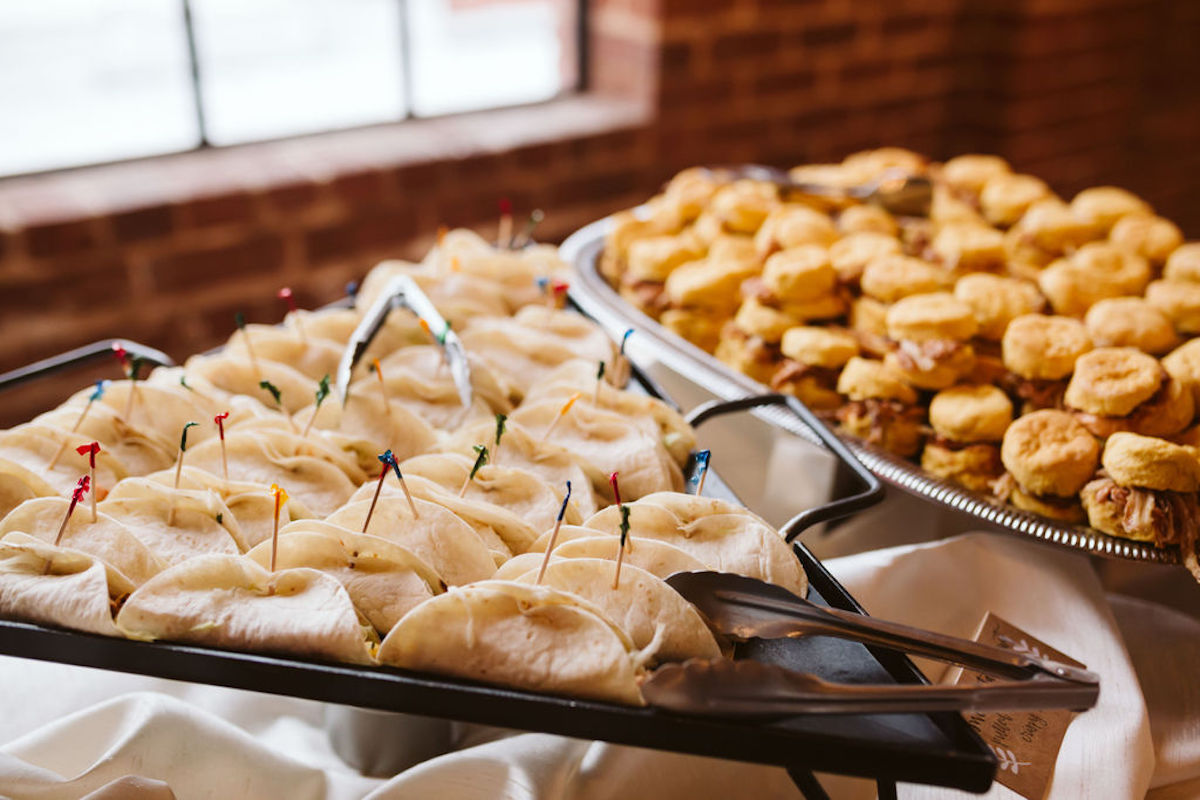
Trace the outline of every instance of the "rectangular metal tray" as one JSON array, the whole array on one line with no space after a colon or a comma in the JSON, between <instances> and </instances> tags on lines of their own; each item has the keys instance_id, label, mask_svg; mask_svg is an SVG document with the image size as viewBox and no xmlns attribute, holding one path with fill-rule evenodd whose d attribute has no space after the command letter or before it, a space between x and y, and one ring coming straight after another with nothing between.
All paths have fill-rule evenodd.
<instances>
[{"instance_id":1,"label":"rectangular metal tray","mask_svg":"<svg viewBox=\"0 0 1200 800\"><path fill-rule=\"evenodd\" d=\"M385 667L361 667L282 656L167 643L136 642L0 619L0 654L235 688L387 711L394 711L784 767L810 797L823 794L809 772L818 771L893 781L932 784L982 793L991 785L997 767L993 755L958 713L798 716L772 723L687 717L662 711L541 694ZM736 655L776 663L844 683L926 683L924 677L904 655L827 637L747 642ZM811 601L863 614L851 596L802 544L793 544L793 551L809 577ZM805 525L848 513L865 504L862 494L807 511ZM49 359L32 375L26 370L0 377L0 390L8 377L26 381L64 366L60 359ZM705 495L738 500L720 477L710 471L705 486ZM653 382L635 367L636 387L670 402ZM106 342L68 354L75 364L84 350L101 356L109 350ZM834 452L851 471L862 466L844 462L851 455L835 443Z\"/></svg>"},{"instance_id":2,"label":"rectangular metal tray","mask_svg":"<svg viewBox=\"0 0 1200 800\"><path fill-rule=\"evenodd\" d=\"M925 472L918 464L853 437L843 438L856 457L875 474L897 488L954 511L968 515L979 521L982 527L1025 535L1039 541L1110 558L1165 564L1180 564L1178 548L1157 547L1152 543L1114 537L1089 527L1065 523L1006 505ZM561 247L563 256L576 270L572 293L583 311L613 333L633 327L653 346L656 355L680 374L725 399L763 392L766 388L753 379L730 368L696 346L679 337L625 301L598 272L599 259L612 218L606 218L590 224L571 235ZM813 442L820 443L812 430L792 416L768 408L759 413L762 417Z\"/></svg>"}]
</instances>

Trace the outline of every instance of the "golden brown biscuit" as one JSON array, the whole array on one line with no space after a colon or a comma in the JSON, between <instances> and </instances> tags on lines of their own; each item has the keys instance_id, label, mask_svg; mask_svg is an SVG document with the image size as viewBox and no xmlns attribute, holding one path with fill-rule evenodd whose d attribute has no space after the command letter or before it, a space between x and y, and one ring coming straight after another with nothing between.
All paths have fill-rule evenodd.
<instances>
[{"instance_id":1,"label":"golden brown biscuit","mask_svg":"<svg viewBox=\"0 0 1200 800\"><path fill-rule=\"evenodd\" d=\"M1124 417L1157 393L1166 374L1157 359L1133 348L1098 348L1084 354L1078 359L1064 398L1069 407L1099 416Z\"/></svg>"},{"instance_id":2,"label":"golden brown biscuit","mask_svg":"<svg viewBox=\"0 0 1200 800\"><path fill-rule=\"evenodd\" d=\"M870 232L894 237L899 229L895 219L885 210L878 206L868 204L851 206L842 211L837 220L837 228L844 234L848 234Z\"/></svg>"},{"instance_id":3,"label":"golden brown biscuit","mask_svg":"<svg viewBox=\"0 0 1200 800\"><path fill-rule=\"evenodd\" d=\"M929 340L922 342L904 340L899 343L899 348L887 353L884 358L884 364L899 372L908 383L920 389L936 391L950 387L972 373L976 362L974 351L971 346L950 340Z\"/></svg>"},{"instance_id":4,"label":"golden brown biscuit","mask_svg":"<svg viewBox=\"0 0 1200 800\"><path fill-rule=\"evenodd\" d=\"M842 167L861 182L865 182L880 177L886 172L917 174L924 171L928 163L925 157L908 149L897 147L882 147L853 153L842 160Z\"/></svg>"},{"instance_id":5,"label":"golden brown biscuit","mask_svg":"<svg viewBox=\"0 0 1200 800\"><path fill-rule=\"evenodd\" d=\"M1187 334L1200 334L1200 283L1159 280L1150 283L1145 292L1145 299L1151 304L1159 309L1167 316L1178 331Z\"/></svg>"},{"instance_id":6,"label":"golden brown biscuit","mask_svg":"<svg viewBox=\"0 0 1200 800\"><path fill-rule=\"evenodd\" d=\"M850 327L858 333L875 338L887 338L886 318L888 306L870 297L865 296L854 299L851 306L849 319Z\"/></svg>"},{"instance_id":7,"label":"golden brown biscuit","mask_svg":"<svg viewBox=\"0 0 1200 800\"><path fill-rule=\"evenodd\" d=\"M1141 294L1146 288L1151 276L1149 263L1143 258L1106 242L1092 242L1085 245L1068 257L1054 262L1038 275L1039 287L1057 313L1072 316L1081 316L1098 301L1107 298Z\"/></svg>"},{"instance_id":8,"label":"golden brown biscuit","mask_svg":"<svg viewBox=\"0 0 1200 800\"><path fill-rule=\"evenodd\" d=\"M1192 339L1182 344L1163 358L1161 364L1171 377L1191 390L1197 407L1200 407L1200 339Z\"/></svg>"},{"instance_id":9,"label":"golden brown biscuit","mask_svg":"<svg viewBox=\"0 0 1200 800\"><path fill-rule=\"evenodd\" d=\"M1194 419L1196 406L1191 387L1173 378L1168 378L1155 396L1137 408L1130 418L1130 431L1147 436L1166 437L1176 435L1185 429Z\"/></svg>"},{"instance_id":10,"label":"golden brown biscuit","mask_svg":"<svg viewBox=\"0 0 1200 800\"><path fill-rule=\"evenodd\" d=\"M935 476L955 482L973 491L986 492L1003 471L1000 461L1000 448L994 444L973 444L962 447L950 447L930 440L924 447L921 459L922 468Z\"/></svg>"},{"instance_id":11,"label":"golden brown biscuit","mask_svg":"<svg viewBox=\"0 0 1200 800\"><path fill-rule=\"evenodd\" d=\"M948 285L950 276L945 272L920 259L899 255L894 255L873 260L867 264L861 278L861 284L864 294L886 303L892 303L906 296L937 291Z\"/></svg>"},{"instance_id":12,"label":"golden brown biscuit","mask_svg":"<svg viewBox=\"0 0 1200 800\"><path fill-rule=\"evenodd\" d=\"M903 379L902 375L880 361L853 356L846 364L839 378L837 386L838 392L853 401L861 401L871 399L894 400L904 404L914 404L917 399L917 394Z\"/></svg>"},{"instance_id":13,"label":"golden brown biscuit","mask_svg":"<svg viewBox=\"0 0 1200 800\"><path fill-rule=\"evenodd\" d=\"M677 308L712 309L718 314L732 315L740 302L739 287L748 276L745 272L727 270L706 261L694 261L680 266L673 271L664 284L664 291L671 304Z\"/></svg>"},{"instance_id":14,"label":"golden brown biscuit","mask_svg":"<svg viewBox=\"0 0 1200 800\"><path fill-rule=\"evenodd\" d=\"M703 246L708 246L720 237L728 233L725 229L721 220L716 213L710 210L704 210L688 229L692 236Z\"/></svg>"},{"instance_id":15,"label":"golden brown biscuit","mask_svg":"<svg viewBox=\"0 0 1200 800\"><path fill-rule=\"evenodd\" d=\"M859 354L858 339L850 332L835 328L802 326L789 329L784 333L781 343L781 350L784 355L797 362L811 366L830 368L841 368L853 357Z\"/></svg>"},{"instance_id":16,"label":"golden brown biscuit","mask_svg":"<svg viewBox=\"0 0 1200 800\"><path fill-rule=\"evenodd\" d=\"M988 180L997 176L1011 173L1011 167L1003 158L994 155L972 154L964 154L950 159L941 166L941 178L947 183L956 188L979 194Z\"/></svg>"},{"instance_id":17,"label":"golden brown biscuit","mask_svg":"<svg viewBox=\"0 0 1200 800\"><path fill-rule=\"evenodd\" d=\"M806 245L819 245L826 248L838 239L838 232L832 220L824 213L802 204L789 204L775 209L765 220L755 236L755 245L760 256L765 256L779 249L785 250Z\"/></svg>"},{"instance_id":18,"label":"golden brown biscuit","mask_svg":"<svg viewBox=\"0 0 1200 800\"><path fill-rule=\"evenodd\" d=\"M854 284L858 282L867 264L874 260L888 256L901 254L901 244L896 237L874 232L858 232L847 235L829 247L829 259L842 283Z\"/></svg>"},{"instance_id":19,"label":"golden brown biscuit","mask_svg":"<svg viewBox=\"0 0 1200 800\"><path fill-rule=\"evenodd\" d=\"M861 402L851 402L838 409L839 426L847 433L906 458L913 457L920 451L924 436L922 423L917 413L921 410L919 406L912 406L903 410L913 413L912 417L906 415L899 408L900 404L894 401L868 400Z\"/></svg>"},{"instance_id":20,"label":"golden brown biscuit","mask_svg":"<svg viewBox=\"0 0 1200 800\"><path fill-rule=\"evenodd\" d=\"M1015 487L1008 498L1009 502L1019 509L1032 512L1048 518L1070 523L1076 523L1083 522L1086 518L1084 510L1075 498L1061 498L1054 496L1040 496L1023 491L1020 487Z\"/></svg>"},{"instance_id":21,"label":"golden brown biscuit","mask_svg":"<svg viewBox=\"0 0 1200 800\"><path fill-rule=\"evenodd\" d=\"M988 223L974 206L967 202L957 190L945 185L935 184L933 191L928 218L936 227L948 224L966 223L986 226Z\"/></svg>"},{"instance_id":22,"label":"golden brown biscuit","mask_svg":"<svg viewBox=\"0 0 1200 800\"><path fill-rule=\"evenodd\" d=\"M767 288L779 299L786 302L815 300L831 293L836 283L837 275L830 261L828 251L823 247L815 245L803 245L775 253L767 259L763 268L762 279Z\"/></svg>"},{"instance_id":23,"label":"golden brown biscuit","mask_svg":"<svg viewBox=\"0 0 1200 800\"><path fill-rule=\"evenodd\" d=\"M970 306L958 300L950 292L934 292L903 297L888 309L886 319L888 336L894 340L924 341L941 339L957 341L965 341L975 335L978 325Z\"/></svg>"},{"instance_id":24,"label":"golden brown biscuit","mask_svg":"<svg viewBox=\"0 0 1200 800\"><path fill-rule=\"evenodd\" d=\"M754 273L759 271L760 261L751 236L732 234L721 234L709 243L706 259L709 263L720 268L743 272Z\"/></svg>"},{"instance_id":25,"label":"golden brown biscuit","mask_svg":"<svg viewBox=\"0 0 1200 800\"><path fill-rule=\"evenodd\" d=\"M785 361L772 377L769 384L775 391L792 394L812 410L833 410L842 406L842 398L822 376L795 373L794 368L795 362Z\"/></svg>"},{"instance_id":26,"label":"golden brown biscuit","mask_svg":"<svg viewBox=\"0 0 1200 800\"><path fill-rule=\"evenodd\" d=\"M676 236L655 236L639 239L631 243L628 250L628 268L626 274L627 279L642 281L663 282L675 268L684 263L699 258L703 255L702 249L688 236L678 235Z\"/></svg>"},{"instance_id":27,"label":"golden brown biscuit","mask_svg":"<svg viewBox=\"0 0 1200 800\"><path fill-rule=\"evenodd\" d=\"M829 320L842 316L846 310L846 302L844 297L837 293L832 293L810 300L797 301L793 300L783 300L779 305L780 309L794 318L800 323L822 320Z\"/></svg>"},{"instance_id":28,"label":"golden brown biscuit","mask_svg":"<svg viewBox=\"0 0 1200 800\"><path fill-rule=\"evenodd\" d=\"M1159 216L1135 214L1125 216L1118 220L1110 232L1109 239L1113 244L1133 252L1146 259L1154 266L1161 266L1176 248L1183 244L1183 235L1179 228L1171 221Z\"/></svg>"},{"instance_id":29,"label":"golden brown biscuit","mask_svg":"<svg viewBox=\"0 0 1200 800\"><path fill-rule=\"evenodd\" d=\"M1091 433L1067 412L1045 408L1019 417L1005 431L1001 452L1002 462L1026 494L1072 497L1094 475L1099 459L1099 445Z\"/></svg>"},{"instance_id":30,"label":"golden brown biscuit","mask_svg":"<svg viewBox=\"0 0 1200 800\"><path fill-rule=\"evenodd\" d=\"M1077 320L1066 317L1029 314L1014 319L1007 328L1002 340L1002 355L1005 367L1022 378L1040 380L1058 380L1071 374L1077 359L1092 347L1084 325Z\"/></svg>"},{"instance_id":31,"label":"golden brown biscuit","mask_svg":"<svg viewBox=\"0 0 1200 800\"><path fill-rule=\"evenodd\" d=\"M1103 299L1090 308L1085 317L1085 323L1089 336L1094 344L1101 347L1133 347L1150 354L1157 355L1167 352L1178 343L1178 337L1171 322L1163 312L1139 296Z\"/></svg>"},{"instance_id":32,"label":"golden brown biscuit","mask_svg":"<svg viewBox=\"0 0 1200 800\"><path fill-rule=\"evenodd\" d=\"M1095 226L1101 235L1107 235L1120 218L1130 214L1153 214L1153 209L1139 198L1126 190L1110 186L1101 186L1083 190L1073 198L1070 205L1073 213L1080 219Z\"/></svg>"},{"instance_id":33,"label":"golden brown biscuit","mask_svg":"<svg viewBox=\"0 0 1200 800\"><path fill-rule=\"evenodd\" d=\"M669 309L661 313L660 321L666 328L709 353L713 353L720 339L720 333L724 324L728 320L728 316L719 316L707 310L699 312L683 309Z\"/></svg>"},{"instance_id":34,"label":"golden brown biscuit","mask_svg":"<svg viewBox=\"0 0 1200 800\"><path fill-rule=\"evenodd\" d=\"M1010 232L1015 231L1016 244L1034 248L1049 257L1056 256L1077 248L1097 237L1097 226L1079 219L1071 210L1070 206L1057 197L1049 197L1032 204Z\"/></svg>"},{"instance_id":35,"label":"golden brown biscuit","mask_svg":"<svg viewBox=\"0 0 1200 800\"><path fill-rule=\"evenodd\" d=\"M722 187L715 193L707 210L720 222L724 230L735 233L748 234L755 234L770 214L779 204L777 188L774 184L749 180L740 180Z\"/></svg>"},{"instance_id":36,"label":"golden brown biscuit","mask_svg":"<svg viewBox=\"0 0 1200 800\"><path fill-rule=\"evenodd\" d=\"M980 194L980 203L985 219L995 226L1006 228L1016 223L1032 204L1053 194L1043 181L1031 175L1001 173L993 176L987 180Z\"/></svg>"},{"instance_id":37,"label":"golden brown biscuit","mask_svg":"<svg viewBox=\"0 0 1200 800\"><path fill-rule=\"evenodd\" d=\"M1171 281L1182 281L1200 283L1200 242L1192 242L1180 246L1171 253L1167 259L1163 273L1164 278Z\"/></svg>"},{"instance_id":38,"label":"golden brown biscuit","mask_svg":"<svg viewBox=\"0 0 1200 800\"><path fill-rule=\"evenodd\" d=\"M954 286L954 296L970 308L979 326L977 335L985 339L996 341L1001 339L1010 322L1017 317L1038 312L1046 303L1036 286L1026 281L983 273L965 275Z\"/></svg>"},{"instance_id":39,"label":"golden brown biscuit","mask_svg":"<svg viewBox=\"0 0 1200 800\"><path fill-rule=\"evenodd\" d=\"M1001 441L1008 426L1013 420L1013 410L1011 402L1005 393L995 386L964 384L937 392L929 406L930 424L937 435L953 442L972 443Z\"/></svg>"},{"instance_id":40,"label":"golden brown biscuit","mask_svg":"<svg viewBox=\"0 0 1200 800\"><path fill-rule=\"evenodd\" d=\"M942 226L929 246L935 259L947 268L958 273L985 272L1001 271L1004 267L1006 259L1003 234L985 224L957 222Z\"/></svg>"},{"instance_id":41,"label":"golden brown biscuit","mask_svg":"<svg viewBox=\"0 0 1200 800\"><path fill-rule=\"evenodd\" d=\"M765 305L755 298L751 297L746 299L741 305L734 318L734 322L741 330L770 344L778 344L786 330L798 326L799 320L778 309Z\"/></svg>"},{"instance_id":42,"label":"golden brown biscuit","mask_svg":"<svg viewBox=\"0 0 1200 800\"><path fill-rule=\"evenodd\" d=\"M664 198L675 207L681 220L688 223L698 217L711 200L721 184L709 170L702 168L688 168L673 177L664 190Z\"/></svg>"},{"instance_id":43,"label":"golden brown biscuit","mask_svg":"<svg viewBox=\"0 0 1200 800\"><path fill-rule=\"evenodd\" d=\"M1116 433L1106 441L1102 457L1102 465L1115 482L1123 486L1143 487L1160 491L1195 492L1200 489L1200 462L1192 448L1170 442L1164 439L1128 433Z\"/></svg>"}]
</instances>

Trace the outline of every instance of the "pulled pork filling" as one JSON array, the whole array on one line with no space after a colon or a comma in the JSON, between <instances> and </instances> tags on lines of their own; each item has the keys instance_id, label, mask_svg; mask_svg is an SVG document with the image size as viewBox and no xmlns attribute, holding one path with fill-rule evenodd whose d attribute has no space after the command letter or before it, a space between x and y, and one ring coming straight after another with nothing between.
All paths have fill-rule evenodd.
<instances>
[{"instance_id":1,"label":"pulled pork filling","mask_svg":"<svg viewBox=\"0 0 1200 800\"><path fill-rule=\"evenodd\" d=\"M948 360L965 347L962 342L938 339L925 341L902 340L896 343L896 351L897 360L904 369L911 371L929 372L937 368L940 363Z\"/></svg>"},{"instance_id":2,"label":"pulled pork filling","mask_svg":"<svg viewBox=\"0 0 1200 800\"><path fill-rule=\"evenodd\" d=\"M1162 546L1192 544L1199 516L1196 495L1167 491L1157 491L1143 488L1122 486L1103 474L1083 487L1082 494L1091 497L1094 502L1113 504L1119 515L1122 528L1131 535L1145 536L1149 534L1157 545Z\"/></svg>"},{"instance_id":3,"label":"pulled pork filling","mask_svg":"<svg viewBox=\"0 0 1200 800\"><path fill-rule=\"evenodd\" d=\"M870 398L865 400L848 402L837 410L837 419L843 423L853 417L866 418L869 422L867 440L874 445L882 442L886 426L897 420L908 420L919 424L924 418L924 409L919 406L908 405L895 400Z\"/></svg>"},{"instance_id":4,"label":"pulled pork filling","mask_svg":"<svg viewBox=\"0 0 1200 800\"><path fill-rule=\"evenodd\" d=\"M1006 372L1002 379L1003 387L1007 393L1021 401L1022 405L1026 405L1034 409L1059 409L1063 407L1063 397L1067 384L1066 379L1032 379L1024 378L1011 372Z\"/></svg>"},{"instance_id":5,"label":"pulled pork filling","mask_svg":"<svg viewBox=\"0 0 1200 800\"><path fill-rule=\"evenodd\" d=\"M806 364L788 359L772 377L770 386L777 391L787 384L807 376L813 379L822 385L831 389L835 387L840 373L839 369L829 368Z\"/></svg>"},{"instance_id":6,"label":"pulled pork filling","mask_svg":"<svg viewBox=\"0 0 1200 800\"><path fill-rule=\"evenodd\" d=\"M740 328L734 322L730 321L723 326L721 334L722 338L733 340L742 343L746 353L755 363L768 364L780 361L782 353L778 344L772 344L768 343L760 337L750 334Z\"/></svg>"}]
</instances>

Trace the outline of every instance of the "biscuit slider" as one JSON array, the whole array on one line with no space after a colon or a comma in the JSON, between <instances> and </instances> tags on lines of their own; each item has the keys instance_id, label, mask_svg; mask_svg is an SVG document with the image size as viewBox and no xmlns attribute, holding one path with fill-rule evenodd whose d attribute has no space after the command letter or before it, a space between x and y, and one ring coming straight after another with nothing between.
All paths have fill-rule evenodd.
<instances>
[{"instance_id":1,"label":"biscuit slider","mask_svg":"<svg viewBox=\"0 0 1200 800\"><path fill-rule=\"evenodd\" d=\"M1200 465L1194 449L1157 438L1128 433L1116 433L1106 443L1102 458L1103 472L1082 488L1081 497L1091 525L1108 534L1141 541L1152 541L1159 545L1181 545L1185 558L1195 564L1194 545L1198 520L1196 491L1200 489Z\"/></svg>"},{"instance_id":2,"label":"biscuit slider","mask_svg":"<svg viewBox=\"0 0 1200 800\"><path fill-rule=\"evenodd\" d=\"M937 390L951 386L971 371L975 365L974 350L968 342L978 331L978 324L971 308L947 292L935 292L902 298L887 311L886 320L888 337L895 343L895 348L885 356L885 362L900 373L911 385L924 389Z\"/></svg>"},{"instance_id":3,"label":"biscuit slider","mask_svg":"<svg viewBox=\"0 0 1200 800\"><path fill-rule=\"evenodd\" d=\"M1158 360L1134 348L1097 348L1079 358L1064 397L1065 404L1080 422L1099 438L1105 438L1119 431L1131 431L1149 436L1169 436L1180 432L1190 423L1194 415L1194 397L1189 387L1169 376Z\"/></svg>"},{"instance_id":4,"label":"biscuit slider","mask_svg":"<svg viewBox=\"0 0 1200 800\"><path fill-rule=\"evenodd\" d=\"M1004 367L1009 371L1003 380L1010 393L1021 405L1022 413L1039 409L1061 407L1062 398L1078 358L1091 349L1092 345L1085 326L1077 320L1067 317L1026 314L1013 319L1006 327L1002 340L1002 356Z\"/></svg>"},{"instance_id":5,"label":"biscuit slider","mask_svg":"<svg viewBox=\"0 0 1200 800\"><path fill-rule=\"evenodd\" d=\"M841 399L837 392L837 382L841 370L850 359L859 353L858 340L851 332L833 327L798 326L784 332L780 347L785 359L771 379L771 388L793 394L812 409L834 409L841 405Z\"/></svg>"},{"instance_id":6,"label":"biscuit slider","mask_svg":"<svg viewBox=\"0 0 1200 800\"><path fill-rule=\"evenodd\" d=\"M939 392L929 404L929 417L934 436L926 443L921 460L922 467L933 475L951 480L975 491L984 491L1003 473L999 444L1012 420L1012 403L1002 390L992 385L957 385Z\"/></svg>"},{"instance_id":7,"label":"biscuit slider","mask_svg":"<svg viewBox=\"0 0 1200 800\"><path fill-rule=\"evenodd\" d=\"M1019 508L1035 512L1051 518L1073 522L1082 522L1084 515L1076 497L1080 489L1092 478L1099 460L1099 445L1090 432L1069 413L1051 409L1043 409L1019 417L1005 431L1001 449L1001 460L1007 472L994 486L995 493Z\"/></svg>"},{"instance_id":8,"label":"biscuit slider","mask_svg":"<svg viewBox=\"0 0 1200 800\"><path fill-rule=\"evenodd\" d=\"M905 457L915 456L920 449L923 437L924 410L917 402L917 393L896 369L883 362L853 356L846 364L838 380L837 390L848 400L837 412L838 421L845 432Z\"/></svg>"}]
</instances>

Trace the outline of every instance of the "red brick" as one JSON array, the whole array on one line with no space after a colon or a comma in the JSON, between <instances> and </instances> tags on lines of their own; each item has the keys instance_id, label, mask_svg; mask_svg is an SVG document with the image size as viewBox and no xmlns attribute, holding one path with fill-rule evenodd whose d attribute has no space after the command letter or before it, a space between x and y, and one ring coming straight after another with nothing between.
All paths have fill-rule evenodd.
<instances>
[{"instance_id":1,"label":"red brick","mask_svg":"<svg viewBox=\"0 0 1200 800\"><path fill-rule=\"evenodd\" d=\"M256 218L250 194L238 192L216 196L195 199L181 205L178 212L182 227L203 227L236 223L253 222Z\"/></svg>"},{"instance_id":2,"label":"red brick","mask_svg":"<svg viewBox=\"0 0 1200 800\"><path fill-rule=\"evenodd\" d=\"M96 247L100 243L97 228L98 220L84 218L77 220L31 226L25 230L25 234L30 255L36 258L76 253Z\"/></svg>"},{"instance_id":3,"label":"red brick","mask_svg":"<svg viewBox=\"0 0 1200 800\"><path fill-rule=\"evenodd\" d=\"M126 266L116 257L76 256L67 261L52 265L44 264L35 274L0 277L0 308L7 313L44 313L54 310L70 311L123 306L131 295Z\"/></svg>"},{"instance_id":4,"label":"red brick","mask_svg":"<svg viewBox=\"0 0 1200 800\"><path fill-rule=\"evenodd\" d=\"M374 213L323 226L307 232L304 238L304 246L307 263L315 265L356 257L365 258L371 253L400 244L414 233L411 218L411 209L399 212Z\"/></svg>"},{"instance_id":5,"label":"red brick","mask_svg":"<svg viewBox=\"0 0 1200 800\"><path fill-rule=\"evenodd\" d=\"M112 217L113 229L118 243L126 243L158 238L168 235L172 230L172 212L168 206L156 206L117 214Z\"/></svg>"},{"instance_id":6,"label":"red brick","mask_svg":"<svg viewBox=\"0 0 1200 800\"><path fill-rule=\"evenodd\" d=\"M384 201L388 184L382 171L378 170L343 175L331 180L330 185L335 196L350 208L367 208L379 205Z\"/></svg>"},{"instance_id":7,"label":"red brick","mask_svg":"<svg viewBox=\"0 0 1200 800\"><path fill-rule=\"evenodd\" d=\"M768 30L766 31L747 31L725 34L718 37L713 45L713 55L720 60L741 60L749 58L770 58L778 51L783 37L776 31Z\"/></svg>"},{"instance_id":8,"label":"red brick","mask_svg":"<svg viewBox=\"0 0 1200 800\"><path fill-rule=\"evenodd\" d=\"M318 200L320 192L316 184L308 181L272 185L263 195L269 208L276 211L287 212L295 212L310 206Z\"/></svg>"},{"instance_id":9,"label":"red brick","mask_svg":"<svg viewBox=\"0 0 1200 800\"><path fill-rule=\"evenodd\" d=\"M808 47L833 47L846 44L854 38L857 32L857 26L852 23L838 23L840 24L820 25L807 28L801 31L799 35L800 43Z\"/></svg>"},{"instance_id":10,"label":"red brick","mask_svg":"<svg viewBox=\"0 0 1200 800\"><path fill-rule=\"evenodd\" d=\"M284 249L282 239L275 235L263 233L251 235L237 243L225 246L199 248L172 253L157 259L150 265L156 290L168 292L184 289L194 289L212 286L244 276L265 274L279 271L282 266Z\"/></svg>"}]
</instances>

